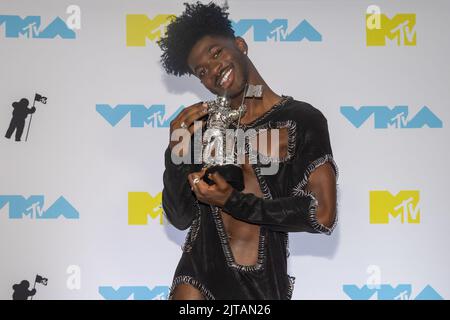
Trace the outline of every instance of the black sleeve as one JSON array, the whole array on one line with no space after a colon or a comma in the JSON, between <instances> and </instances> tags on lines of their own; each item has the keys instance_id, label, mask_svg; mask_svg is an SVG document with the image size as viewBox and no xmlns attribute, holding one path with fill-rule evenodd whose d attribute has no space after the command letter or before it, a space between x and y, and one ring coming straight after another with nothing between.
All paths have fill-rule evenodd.
<instances>
[{"instance_id":1,"label":"black sleeve","mask_svg":"<svg viewBox=\"0 0 450 320\"><path fill-rule=\"evenodd\" d=\"M183 230L188 228L198 213L199 209L197 200L190 188L190 185L187 178L189 173L201 170L201 165L189 164L174 164L171 159L171 149L167 148L165 152L165 170L163 176L163 180L164 188L162 194L162 205L164 213L171 224L178 229Z\"/></svg>"},{"instance_id":2,"label":"black sleeve","mask_svg":"<svg viewBox=\"0 0 450 320\"><path fill-rule=\"evenodd\" d=\"M292 177L296 182L290 196L273 199L263 199L251 194L244 194L235 190L225 204L223 209L234 217L247 222L266 226L276 231L291 232L306 232L331 234L337 222L336 220L330 229L317 221L316 213L318 204L315 195L305 189L310 174L319 166L327 162L331 163L337 177L338 174L337 167L333 159L328 130L327 120L320 111L311 107L303 121L295 123L298 131L295 156L292 160Z\"/></svg>"}]
</instances>

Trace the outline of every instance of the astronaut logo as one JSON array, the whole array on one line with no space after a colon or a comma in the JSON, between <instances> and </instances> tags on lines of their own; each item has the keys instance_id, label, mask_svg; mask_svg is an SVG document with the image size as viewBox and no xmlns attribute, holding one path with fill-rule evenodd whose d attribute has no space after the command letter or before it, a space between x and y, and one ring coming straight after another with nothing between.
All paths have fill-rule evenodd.
<instances>
[{"instance_id":1,"label":"astronaut logo","mask_svg":"<svg viewBox=\"0 0 450 320\"><path fill-rule=\"evenodd\" d=\"M15 141L21 141L21 140L25 125L25 121L30 113L31 114L27 130L25 141L27 141L28 136L32 118L32 114L36 112L35 101L47 104L47 98L36 93L35 96L32 107L28 108L29 104L29 100L23 97L20 101L12 103L13 110L12 114L12 118L9 126L5 135L6 138L10 139L15 130Z\"/></svg>"},{"instance_id":2,"label":"astronaut logo","mask_svg":"<svg viewBox=\"0 0 450 320\"><path fill-rule=\"evenodd\" d=\"M33 297L36 293L36 289L29 290L30 283L26 280L22 280L19 284L14 284L12 288L13 288L14 292L12 298L14 300L27 300L29 296Z\"/></svg>"},{"instance_id":3,"label":"astronaut logo","mask_svg":"<svg viewBox=\"0 0 450 320\"><path fill-rule=\"evenodd\" d=\"M13 291L12 299L15 300L28 300L29 296L33 300L33 296L37 293L35 287L37 282L43 285L47 286L48 280L48 279L43 277L39 275L36 275L35 281L32 289L31 290L29 289L30 285L29 281L25 280L22 280L19 284L15 284L12 286L14 293Z\"/></svg>"}]
</instances>

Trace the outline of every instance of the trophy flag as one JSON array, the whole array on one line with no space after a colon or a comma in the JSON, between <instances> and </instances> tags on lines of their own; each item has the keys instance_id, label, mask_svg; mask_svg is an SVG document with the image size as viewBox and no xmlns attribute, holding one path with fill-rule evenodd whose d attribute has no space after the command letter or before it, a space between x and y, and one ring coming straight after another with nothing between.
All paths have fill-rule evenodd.
<instances>
[{"instance_id":1,"label":"trophy flag","mask_svg":"<svg viewBox=\"0 0 450 320\"><path fill-rule=\"evenodd\" d=\"M48 278L45 278L37 274L34 282L33 289L34 291L36 283L39 283L43 285L47 286L48 280ZM33 300L33 296L31 296L31 300Z\"/></svg>"},{"instance_id":2,"label":"trophy flag","mask_svg":"<svg viewBox=\"0 0 450 320\"><path fill-rule=\"evenodd\" d=\"M33 107L35 107L35 102L37 101L42 103L45 104L47 103L47 97L45 97L37 93L35 93L35 96L33 102ZM31 113L30 119L27 130L27 132L26 136L25 141L27 141L29 131L31 123L33 113L32 115Z\"/></svg>"},{"instance_id":3,"label":"trophy flag","mask_svg":"<svg viewBox=\"0 0 450 320\"><path fill-rule=\"evenodd\" d=\"M40 94L36 93L35 96L34 101L37 101L42 103L45 104L47 103L47 97L41 96ZM34 102L33 105L34 107Z\"/></svg>"},{"instance_id":4,"label":"trophy flag","mask_svg":"<svg viewBox=\"0 0 450 320\"><path fill-rule=\"evenodd\" d=\"M45 278L39 275L36 275L35 282L36 283L40 283L46 286L48 282L48 278Z\"/></svg>"}]
</instances>

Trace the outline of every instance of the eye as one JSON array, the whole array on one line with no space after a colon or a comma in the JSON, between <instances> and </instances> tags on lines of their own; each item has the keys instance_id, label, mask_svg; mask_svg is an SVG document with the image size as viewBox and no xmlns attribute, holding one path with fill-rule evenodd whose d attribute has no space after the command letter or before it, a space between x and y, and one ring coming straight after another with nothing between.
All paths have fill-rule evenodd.
<instances>
[{"instance_id":1,"label":"eye","mask_svg":"<svg viewBox=\"0 0 450 320\"><path fill-rule=\"evenodd\" d=\"M199 71L198 74L199 78L202 78L205 74L205 70L203 69Z\"/></svg>"},{"instance_id":2,"label":"eye","mask_svg":"<svg viewBox=\"0 0 450 320\"><path fill-rule=\"evenodd\" d=\"M213 56L214 58L218 58L220 55L222 51L222 49L220 49L216 51Z\"/></svg>"}]
</instances>

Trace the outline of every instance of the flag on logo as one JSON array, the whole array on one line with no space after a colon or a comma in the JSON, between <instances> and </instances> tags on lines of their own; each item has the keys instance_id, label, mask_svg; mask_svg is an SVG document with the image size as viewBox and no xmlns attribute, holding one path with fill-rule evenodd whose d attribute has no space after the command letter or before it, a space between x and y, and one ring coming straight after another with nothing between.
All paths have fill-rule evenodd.
<instances>
[{"instance_id":1,"label":"flag on logo","mask_svg":"<svg viewBox=\"0 0 450 320\"><path fill-rule=\"evenodd\" d=\"M43 277L39 275L36 275L35 283L36 281L36 283L40 283L46 286L48 281L48 279Z\"/></svg>"},{"instance_id":2,"label":"flag on logo","mask_svg":"<svg viewBox=\"0 0 450 320\"><path fill-rule=\"evenodd\" d=\"M47 100L47 97L41 96L41 95L36 93L35 96L35 101L42 102L40 103L46 104Z\"/></svg>"}]
</instances>

